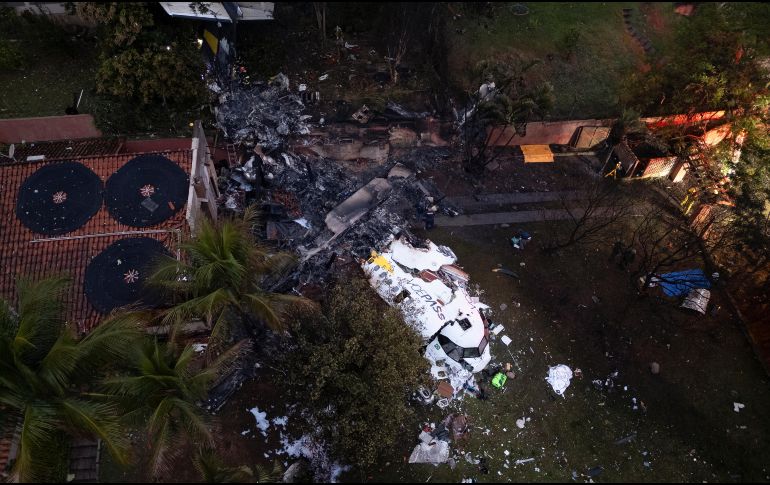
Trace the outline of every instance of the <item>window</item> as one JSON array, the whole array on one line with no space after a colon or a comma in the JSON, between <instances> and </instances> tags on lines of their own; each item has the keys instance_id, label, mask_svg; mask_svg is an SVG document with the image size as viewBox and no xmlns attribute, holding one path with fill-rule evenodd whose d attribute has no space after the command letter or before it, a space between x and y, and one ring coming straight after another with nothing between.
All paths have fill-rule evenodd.
<instances>
[{"instance_id":1,"label":"window","mask_svg":"<svg viewBox=\"0 0 770 485\"><path fill-rule=\"evenodd\" d=\"M397 304L402 302L402 301L410 296L410 294L407 290L403 289L394 299L394 302Z\"/></svg>"},{"instance_id":2,"label":"window","mask_svg":"<svg viewBox=\"0 0 770 485\"><path fill-rule=\"evenodd\" d=\"M459 362L463 359L463 348L458 346L447 337L441 334L437 337L442 348L447 355L447 356L456 361Z\"/></svg>"},{"instance_id":3,"label":"window","mask_svg":"<svg viewBox=\"0 0 770 485\"><path fill-rule=\"evenodd\" d=\"M459 362L467 358L477 358L481 357L488 344L488 340L485 338L482 339L478 347L466 348L461 347L456 344L447 337L440 334L438 337L439 343L446 354L455 361Z\"/></svg>"},{"instance_id":4,"label":"window","mask_svg":"<svg viewBox=\"0 0 770 485\"><path fill-rule=\"evenodd\" d=\"M458 320L458 322L463 330L464 331L465 331L469 330L472 326L471 322L466 318L462 318L464 319Z\"/></svg>"}]
</instances>

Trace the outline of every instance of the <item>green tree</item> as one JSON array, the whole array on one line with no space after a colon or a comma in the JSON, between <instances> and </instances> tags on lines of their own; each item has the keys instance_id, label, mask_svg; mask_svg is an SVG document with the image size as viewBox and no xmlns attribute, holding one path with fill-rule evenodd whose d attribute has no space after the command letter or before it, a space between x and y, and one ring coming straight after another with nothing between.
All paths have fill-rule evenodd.
<instances>
[{"instance_id":1,"label":"green tree","mask_svg":"<svg viewBox=\"0 0 770 485\"><path fill-rule=\"evenodd\" d=\"M147 2L81 2L76 4L76 9L80 15L97 23L101 42L101 63L97 76L97 91L121 98L127 98L148 104L161 99L164 104L171 100L179 104L202 98L204 91L201 77L204 65L195 43L195 34L192 25L176 18L172 25L156 20Z\"/></svg>"},{"instance_id":2,"label":"green tree","mask_svg":"<svg viewBox=\"0 0 770 485\"><path fill-rule=\"evenodd\" d=\"M752 35L747 23L742 20L741 11L750 4L722 6L705 3L699 6L697 14L678 25L674 42L665 59L659 59L657 65L646 74L630 76L624 90L623 97L648 115L657 114L692 113L710 110L727 110L730 117L739 118L755 112L757 97L767 93L767 79L758 62L758 52L766 50L770 43L765 36Z\"/></svg>"},{"instance_id":3,"label":"green tree","mask_svg":"<svg viewBox=\"0 0 770 485\"><path fill-rule=\"evenodd\" d=\"M149 467L153 476L169 471L171 463L182 455L185 444L196 444L211 448L215 442L211 428L215 424L211 416L197 404L207 397L210 386L232 360L234 353L238 351L238 347L231 348L210 365L203 367L195 359L195 349L190 345L180 351L173 345L160 343L156 340L141 345L133 355L130 372L126 375L114 376L104 381L106 395L114 397L124 412L123 419L127 425L146 427L148 441L151 445L152 452L149 461Z\"/></svg>"},{"instance_id":4,"label":"green tree","mask_svg":"<svg viewBox=\"0 0 770 485\"><path fill-rule=\"evenodd\" d=\"M66 446L57 446L72 437L88 436L101 439L116 461L126 463L128 449L125 435L119 424L115 405L103 402L88 391L112 364L124 359L141 335L137 320L129 315L110 317L80 341L64 319L63 294L68 285L64 278L52 278L33 283L23 280L18 283L18 307L15 311L8 302L0 300L0 414L18 419L20 430L18 456L12 470L12 478L21 481L55 481L63 479L61 465L66 459Z\"/></svg>"},{"instance_id":5,"label":"green tree","mask_svg":"<svg viewBox=\"0 0 770 485\"><path fill-rule=\"evenodd\" d=\"M735 198L736 205L734 209L735 217L735 227L742 242L750 251L744 252L751 264L747 270L753 272L765 269L770 259L770 147L764 146L755 137L747 143L743 150L741 161L737 165L737 171L734 177L733 194Z\"/></svg>"},{"instance_id":6,"label":"green tree","mask_svg":"<svg viewBox=\"0 0 770 485\"><path fill-rule=\"evenodd\" d=\"M515 136L526 134L526 122L544 118L553 107L555 100L552 84L545 82L533 85L527 82L524 75L541 61L537 60L526 62L519 57L509 56L501 59L489 59L480 61L475 68L477 77L487 83L493 82L495 87L483 95L479 92L470 96L470 109L465 111L462 133L466 167L470 172L478 172L491 163L503 152L499 149L489 150L502 140L505 132L502 128L512 127L511 133L503 145L510 143ZM496 136L489 127L501 127Z\"/></svg>"},{"instance_id":7,"label":"green tree","mask_svg":"<svg viewBox=\"0 0 770 485\"><path fill-rule=\"evenodd\" d=\"M264 278L275 275L286 269L292 260L287 254L275 252L255 239L253 229L256 219L256 210L250 206L241 219L225 219L217 224L205 219L195 237L184 242L180 247L187 257L181 262L170 256L161 260L149 282L168 294L178 303L166 312L163 318L165 324L177 326L194 318L203 318L211 330L211 341L215 349L231 339L235 327L247 328L255 319L265 323L275 330L283 330L283 312L288 306L309 305L309 301L300 297L267 292L261 285Z\"/></svg>"},{"instance_id":8,"label":"green tree","mask_svg":"<svg viewBox=\"0 0 770 485\"><path fill-rule=\"evenodd\" d=\"M423 381L428 366L420 351L422 343L417 333L405 323L397 310L387 307L362 278L354 278L336 286L324 302L322 314L306 313L297 317L293 330L296 337L296 350L286 358L294 393L309 405L325 440L330 443L335 453L360 466L366 466L375 462L379 455L393 445L403 423L413 412L408 403L409 396Z\"/></svg>"}]
</instances>

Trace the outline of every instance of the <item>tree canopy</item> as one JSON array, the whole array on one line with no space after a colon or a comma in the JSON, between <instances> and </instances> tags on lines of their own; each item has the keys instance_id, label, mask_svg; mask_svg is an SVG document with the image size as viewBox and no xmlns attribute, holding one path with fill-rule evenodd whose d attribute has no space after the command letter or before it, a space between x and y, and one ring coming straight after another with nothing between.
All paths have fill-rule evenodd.
<instances>
[{"instance_id":1,"label":"tree canopy","mask_svg":"<svg viewBox=\"0 0 770 485\"><path fill-rule=\"evenodd\" d=\"M203 95L204 88L202 77L204 71L202 59L197 49L195 32L191 24L183 20L161 18L156 20L155 13L148 2L80 2L75 5L80 15L97 23L101 44L101 65L97 74L97 88L99 92L123 98L128 98L147 104L160 100L164 103L196 100Z\"/></svg>"},{"instance_id":2,"label":"tree canopy","mask_svg":"<svg viewBox=\"0 0 770 485\"><path fill-rule=\"evenodd\" d=\"M408 398L427 374L427 363L420 353L421 339L414 330L405 323L397 310L388 308L373 292L364 279L356 278L336 285L324 302L322 314L306 313L298 316L293 328L297 346L288 361L293 389L311 408L324 437L338 455L359 466L374 464L380 454L392 446L402 425L412 412L408 405Z\"/></svg>"},{"instance_id":3,"label":"tree canopy","mask_svg":"<svg viewBox=\"0 0 770 485\"><path fill-rule=\"evenodd\" d=\"M128 439L119 424L116 405L81 391L101 379L111 364L125 359L141 336L137 320L128 315L110 317L80 341L73 330L65 324L63 294L69 282L62 278L52 278L36 282L20 281L18 285L18 306L15 310L5 301L0 300L0 414L17 419L21 426L18 455L12 470L12 477L20 481L60 481L63 477L61 465L66 456L67 438L87 436L101 439L116 461L125 463L128 455Z\"/></svg>"}]
</instances>

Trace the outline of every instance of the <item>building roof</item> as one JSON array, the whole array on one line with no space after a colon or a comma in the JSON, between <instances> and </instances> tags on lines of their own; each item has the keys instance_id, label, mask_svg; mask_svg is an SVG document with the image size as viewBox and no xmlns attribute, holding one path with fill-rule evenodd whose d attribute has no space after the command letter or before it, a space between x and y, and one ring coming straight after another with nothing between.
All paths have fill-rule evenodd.
<instances>
[{"instance_id":1,"label":"building roof","mask_svg":"<svg viewBox=\"0 0 770 485\"><path fill-rule=\"evenodd\" d=\"M0 119L0 142L5 144L27 142L34 142L58 140L69 140L101 137L102 133L95 126L94 118L88 114L74 115L4 119Z\"/></svg>"},{"instance_id":2,"label":"building roof","mask_svg":"<svg viewBox=\"0 0 770 485\"><path fill-rule=\"evenodd\" d=\"M14 145L14 161L0 155L0 163L16 162L24 162L29 157L44 155L46 159L61 159L119 153L123 147L124 141L119 138L86 138L88 139L35 142ZM8 154L8 148L1 150Z\"/></svg>"},{"instance_id":3,"label":"building roof","mask_svg":"<svg viewBox=\"0 0 770 485\"><path fill-rule=\"evenodd\" d=\"M23 182L41 167L55 160L0 164L0 260L0 298L15 301L16 278L23 277L38 279L49 276L65 274L73 280L66 297L68 308L67 318L70 323L77 325L80 332L87 332L96 325L102 317L90 304L84 293L85 270L89 262L111 244L122 238L144 236L159 240L171 249L187 229L184 210L180 210L168 219L154 226L141 228L130 227L119 223L111 216L103 203L99 209L82 227L63 235L52 237L36 234L22 224L16 215L17 194ZM104 182L115 172L139 154L127 154L81 157L76 160L90 169ZM163 155L177 164L189 175L192 163L192 150L166 151Z\"/></svg>"},{"instance_id":4,"label":"building roof","mask_svg":"<svg viewBox=\"0 0 770 485\"><path fill-rule=\"evenodd\" d=\"M274 2L206 2L204 9L192 3L184 2L158 2L168 15L174 17L207 20L215 20L223 22L259 20L273 20Z\"/></svg>"}]
</instances>

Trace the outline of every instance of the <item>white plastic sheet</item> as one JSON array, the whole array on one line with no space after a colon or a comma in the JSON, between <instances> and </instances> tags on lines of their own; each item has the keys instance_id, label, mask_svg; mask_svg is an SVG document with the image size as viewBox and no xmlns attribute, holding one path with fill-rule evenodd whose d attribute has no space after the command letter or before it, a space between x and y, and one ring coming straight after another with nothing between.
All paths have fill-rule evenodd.
<instances>
[{"instance_id":1,"label":"white plastic sheet","mask_svg":"<svg viewBox=\"0 0 770 485\"><path fill-rule=\"evenodd\" d=\"M550 367L546 380L551 386L556 394L563 396L564 391L569 387L570 381L573 376L572 370L568 366L561 364Z\"/></svg>"},{"instance_id":2,"label":"white plastic sheet","mask_svg":"<svg viewBox=\"0 0 770 485\"><path fill-rule=\"evenodd\" d=\"M444 441L437 440L427 444L423 442L415 446L415 447L409 459L409 463L431 463L436 464L445 463L449 457L449 444Z\"/></svg>"}]
</instances>

